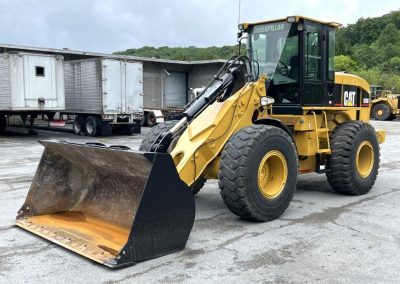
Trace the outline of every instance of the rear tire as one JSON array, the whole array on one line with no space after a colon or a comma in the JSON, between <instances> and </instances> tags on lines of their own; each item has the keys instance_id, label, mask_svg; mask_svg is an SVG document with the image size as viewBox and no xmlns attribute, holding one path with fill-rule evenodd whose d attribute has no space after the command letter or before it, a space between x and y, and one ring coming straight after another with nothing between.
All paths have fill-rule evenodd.
<instances>
[{"instance_id":1,"label":"rear tire","mask_svg":"<svg viewBox=\"0 0 400 284\"><path fill-rule=\"evenodd\" d=\"M286 209L289 205L293 197L296 188L298 168L298 155L292 138L283 130L277 127L262 125L253 125L242 129L231 137L227 143L222 153L219 174L219 186L221 195L226 206L235 214L244 219L255 221L268 221L278 218Z\"/></svg>"},{"instance_id":2,"label":"rear tire","mask_svg":"<svg viewBox=\"0 0 400 284\"><path fill-rule=\"evenodd\" d=\"M149 112L146 117L146 123L148 127L153 127L158 124L157 123L156 121L157 119L154 113L153 112Z\"/></svg>"},{"instance_id":3,"label":"rear tire","mask_svg":"<svg viewBox=\"0 0 400 284\"><path fill-rule=\"evenodd\" d=\"M372 114L375 119L381 121L388 120L392 114L389 106L385 103L378 103L374 105L372 109Z\"/></svg>"},{"instance_id":4,"label":"rear tire","mask_svg":"<svg viewBox=\"0 0 400 284\"><path fill-rule=\"evenodd\" d=\"M85 121L83 117L79 115L76 115L73 122L73 131L75 135L81 135L84 131L84 127Z\"/></svg>"},{"instance_id":5,"label":"rear tire","mask_svg":"<svg viewBox=\"0 0 400 284\"><path fill-rule=\"evenodd\" d=\"M100 134L101 126L102 121L97 117L93 116L90 116L86 119L85 124L85 133L87 136L94 137L98 136Z\"/></svg>"},{"instance_id":6,"label":"rear tire","mask_svg":"<svg viewBox=\"0 0 400 284\"><path fill-rule=\"evenodd\" d=\"M328 181L333 189L339 193L351 195L362 195L368 193L374 184L378 173L380 159L379 146L375 130L371 125L360 121L351 121L338 125L333 131L331 137L331 154L328 160L328 167L326 173Z\"/></svg>"},{"instance_id":7,"label":"rear tire","mask_svg":"<svg viewBox=\"0 0 400 284\"><path fill-rule=\"evenodd\" d=\"M144 138L139 148L139 151L150 151L152 145L156 140L160 133L167 131L173 127L177 122L176 120L169 120L171 121L166 121L162 123L160 123L153 127L149 132ZM199 177L194 183L191 187L192 194L195 195L199 192L204 185L206 181L207 180L203 177Z\"/></svg>"}]
</instances>

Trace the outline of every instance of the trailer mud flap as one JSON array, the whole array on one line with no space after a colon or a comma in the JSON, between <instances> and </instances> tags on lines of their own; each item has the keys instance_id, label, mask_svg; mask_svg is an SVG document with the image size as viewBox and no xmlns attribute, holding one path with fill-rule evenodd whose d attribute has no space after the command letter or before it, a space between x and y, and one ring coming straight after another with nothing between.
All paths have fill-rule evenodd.
<instances>
[{"instance_id":1,"label":"trailer mud flap","mask_svg":"<svg viewBox=\"0 0 400 284\"><path fill-rule=\"evenodd\" d=\"M88 258L110 267L118 267L125 266L178 251L184 248L194 223L195 211L194 198L188 187L179 177L170 154L137 152L119 147L108 147L101 145L73 144L65 142L41 141L45 149L24 204L18 213L16 225Z\"/></svg>"}]
</instances>

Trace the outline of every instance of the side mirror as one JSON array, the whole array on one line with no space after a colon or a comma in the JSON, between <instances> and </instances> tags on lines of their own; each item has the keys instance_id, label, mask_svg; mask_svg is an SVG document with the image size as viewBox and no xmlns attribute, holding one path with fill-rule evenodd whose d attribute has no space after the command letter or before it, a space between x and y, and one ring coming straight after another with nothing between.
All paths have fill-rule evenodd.
<instances>
[{"instance_id":1,"label":"side mirror","mask_svg":"<svg viewBox=\"0 0 400 284\"><path fill-rule=\"evenodd\" d=\"M305 31L306 29L305 25L300 23L297 25L297 30L300 31Z\"/></svg>"}]
</instances>

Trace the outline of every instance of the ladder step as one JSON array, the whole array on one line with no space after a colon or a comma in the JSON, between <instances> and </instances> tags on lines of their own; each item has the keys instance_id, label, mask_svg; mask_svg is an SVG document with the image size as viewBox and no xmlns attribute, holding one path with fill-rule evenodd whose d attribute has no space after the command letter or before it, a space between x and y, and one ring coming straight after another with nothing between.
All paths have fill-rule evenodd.
<instances>
[{"instance_id":1,"label":"ladder step","mask_svg":"<svg viewBox=\"0 0 400 284\"><path fill-rule=\"evenodd\" d=\"M330 154L331 153L331 149L319 149L317 152L317 153L322 154Z\"/></svg>"},{"instance_id":2,"label":"ladder step","mask_svg":"<svg viewBox=\"0 0 400 284\"><path fill-rule=\"evenodd\" d=\"M319 128L315 130L318 132L329 132L329 128Z\"/></svg>"}]
</instances>

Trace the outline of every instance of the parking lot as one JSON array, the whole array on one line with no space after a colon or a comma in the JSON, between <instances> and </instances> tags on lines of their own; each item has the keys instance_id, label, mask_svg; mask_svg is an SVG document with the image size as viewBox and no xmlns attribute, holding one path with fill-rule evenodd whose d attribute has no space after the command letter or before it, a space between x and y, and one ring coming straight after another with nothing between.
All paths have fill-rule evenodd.
<instances>
[{"instance_id":1,"label":"parking lot","mask_svg":"<svg viewBox=\"0 0 400 284\"><path fill-rule=\"evenodd\" d=\"M38 136L10 133L0 137L0 282L22 283L27 282L55 283L60 282L82 283L115 282L198 282L243 281L248 282L257 281L277 283L340 282L360 283L373 282L392 282L400 278L399 262L400 246L400 146L400 122L373 122L374 128L387 130L387 141L381 147L381 165L377 181L369 194L357 197L338 195L331 190L324 175L311 174L299 176L298 189L288 210L277 220L265 223L254 223L243 221L231 213L222 202L216 181L209 181L196 197L196 220L186 248L178 253L162 257L119 270L111 270L95 263L14 226L16 213L23 203L43 150L37 139L54 139L78 142L96 141L108 144L126 145L137 150L143 135L106 137L93 139L64 132L53 132L40 130ZM145 134L149 129L142 129Z\"/></svg>"}]
</instances>

